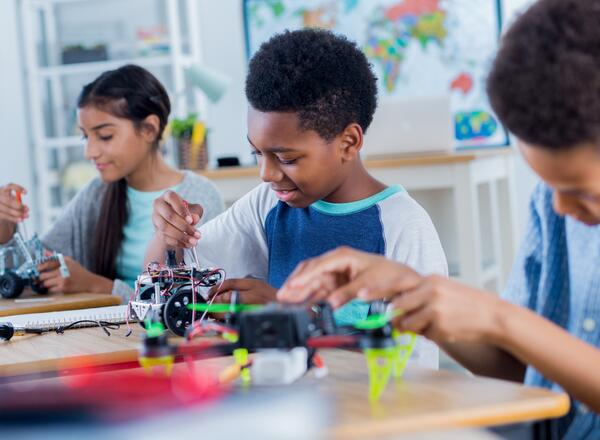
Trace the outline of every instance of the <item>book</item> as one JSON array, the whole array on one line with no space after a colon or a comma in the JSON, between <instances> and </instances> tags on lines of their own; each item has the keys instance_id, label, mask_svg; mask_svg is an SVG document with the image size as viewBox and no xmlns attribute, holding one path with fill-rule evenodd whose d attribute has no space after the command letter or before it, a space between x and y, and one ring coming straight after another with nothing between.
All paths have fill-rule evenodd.
<instances>
[{"instance_id":1,"label":"book","mask_svg":"<svg viewBox=\"0 0 600 440\"><path fill-rule=\"evenodd\" d=\"M117 305L119 306L99 307L84 309L55 312L38 313L9 316L0 317L0 323L10 322L13 326L18 327L34 328L48 330L53 330L60 327L64 327L77 321L100 321L115 324L121 324L126 322L127 305ZM83 327L94 326L92 322L87 322L73 327Z\"/></svg>"},{"instance_id":2,"label":"book","mask_svg":"<svg viewBox=\"0 0 600 440\"><path fill-rule=\"evenodd\" d=\"M58 294L37 295L30 291L25 291L21 297L14 299L8 299L0 298L0 317L5 316L46 312L81 309L118 305L122 302L120 297L108 294L88 293Z\"/></svg>"}]
</instances>

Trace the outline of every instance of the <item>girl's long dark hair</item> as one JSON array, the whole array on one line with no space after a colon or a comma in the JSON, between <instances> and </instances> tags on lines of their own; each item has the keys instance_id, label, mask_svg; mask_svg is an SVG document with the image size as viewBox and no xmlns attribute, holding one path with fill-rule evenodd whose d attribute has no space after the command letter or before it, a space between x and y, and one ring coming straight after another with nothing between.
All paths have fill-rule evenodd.
<instances>
[{"instance_id":1,"label":"girl's long dark hair","mask_svg":"<svg viewBox=\"0 0 600 440\"><path fill-rule=\"evenodd\" d=\"M170 102L167 92L159 81L149 72L143 68L135 65L126 65L117 69L105 72L83 88L78 100L78 108L92 106L117 117L131 120L138 131L142 126L144 119L151 115L156 115L161 123L153 147L158 150L158 144L168 120L170 109ZM116 264L123 238L123 229L128 219L127 188L127 181L123 178L116 182L109 183L103 196L95 234L92 244L93 260L93 272L111 279L116 279Z\"/></svg>"}]
</instances>

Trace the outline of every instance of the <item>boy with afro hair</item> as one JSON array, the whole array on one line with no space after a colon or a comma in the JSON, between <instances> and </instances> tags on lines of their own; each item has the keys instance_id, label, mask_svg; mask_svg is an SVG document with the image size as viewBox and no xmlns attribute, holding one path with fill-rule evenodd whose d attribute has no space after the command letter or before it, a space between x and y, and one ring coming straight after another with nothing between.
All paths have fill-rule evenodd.
<instances>
[{"instance_id":1,"label":"boy with afro hair","mask_svg":"<svg viewBox=\"0 0 600 440\"><path fill-rule=\"evenodd\" d=\"M377 101L376 79L365 56L356 45L345 38L324 30L308 29L278 34L263 44L250 62L246 85L248 108L248 142L257 159L263 183L243 197L221 216L201 227L198 235L194 227L201 215L200 206L190 206L190 216L180 197L170 191L155 201L153 218L158 232L146 260L161 258L166 246L189 249L195 245L203 265L224 267L232 277L222 285L217 300L227 301L231 291L239 291L243 303L275 301L277 290L300 262L343 245L379 254L414 267L423 274L447 274L447 264L437 233L427 213L400 185L389 187L373 178L364 167L359 154L363 144L363 136L372 120ZM353 301L335 312L339 324L349 324L368 315L369 304L359 301ZM419 337L415 357L421 365L437 368L438 352L436 345Z\"/></svg>"}]
</instances>

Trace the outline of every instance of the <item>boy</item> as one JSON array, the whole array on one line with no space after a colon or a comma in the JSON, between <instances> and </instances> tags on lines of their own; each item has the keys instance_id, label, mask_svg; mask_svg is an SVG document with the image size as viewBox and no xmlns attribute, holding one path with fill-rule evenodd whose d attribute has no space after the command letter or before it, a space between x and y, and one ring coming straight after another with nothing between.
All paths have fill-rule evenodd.
<instances>
[{"instance_id":1,"label":"boy","mask_svg":"<svg viewBox=\"0 0 600 440\"><path fill-rule=\"evenodd\" d=\"M199 220L200 207L190 205L189 213L176 193L168 192L155 201L153 218L157 235L146 260L161 259L166 246L189 248L196 246L201 265L225 267L230 278L223 284L218 299L227 300L230 291L238 290L244 303L272 301L276 299L276 292L299 262L343 245L384 255L394 260L413 265L422 273L447 273L445 257L433 224L424 210L400 187L387 187L368 174L359 157L363 134L371 122L376 105L376 80L364 55L352 42L328 32L315 29L281 33L263 45L250 62L246 85L248 102L248 140L257 158L263 183L233 205L227 212L200 228L202 239L193 226ZM347 325L367 315L368 304L353 302L336 312L337 321ZM419 343L419 362L430 367L437 367L437 349L432 343L421 339Z\"/></svg>"},{"instance_id":2,"label":"boy","mask_svg":"<svg viewBox=\"0 0 600 440\"><path fill-rule=\"evenodd\" d=\"M525 159L544 182L534 192L531 203L531 220L504 296L505 300L441 277L423 277L406 267L379 257L342 249L305 263L279 293L280 300L299 301L316 291L315 301L327 297L337 306L355 297L370 300L381 297L394 298L394 306L404 314L394 322L402 329L415 331L435 341L460 362L475 373L525 382L529 385L566 390L575 400L569 414L553 423L552 438L600 438L600 269L600 69L600 0L540 0L518 19L505 36L488 80L488 92L494 109L507 128L518 137L520 150ZM332 281L337 273L347 275L334 287L323 293L321 280Z\"/></svg>"}]
</instances>

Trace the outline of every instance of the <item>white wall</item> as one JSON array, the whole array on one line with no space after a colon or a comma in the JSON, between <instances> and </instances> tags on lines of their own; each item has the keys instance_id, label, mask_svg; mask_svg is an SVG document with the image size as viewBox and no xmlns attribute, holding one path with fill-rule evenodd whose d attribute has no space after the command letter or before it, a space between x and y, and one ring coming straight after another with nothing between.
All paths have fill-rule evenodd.
<instances>
[{"instance_id":1,"label":"white wall","mask_svg":"<svg viewBox=\"0 0 600 440\"><path fill-rule=\"evenodd\" d=\"M208 124L212 131L209 137L209 151L213 160L217 156L238 156L243 163L248 164L253 163L246 137L246 101L244 89L247 66L242 5L241 0L200 0L199 12L204 62L209 66L219 70L231 78L231 86L220 102L209 106Z\"/></svg>"},{"instance_id":2,"label":"white wall","mask_svg":"<svg viewBox=\"0 0 600 440\"><path fill-rule=\"evenodd\" d=\"M0 185L4 185L10 181L18 183L28 188L32 188L33 181L31 156L28 135L28 120L26 112L26 96L24 86L24 73L21 55L20 33L19 26L20 22L17 12L17 0L1 0L0 6L0 57ZM31 214L35 216L34 209Z\"/></svg>"}]
</instances>

